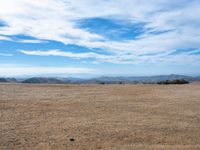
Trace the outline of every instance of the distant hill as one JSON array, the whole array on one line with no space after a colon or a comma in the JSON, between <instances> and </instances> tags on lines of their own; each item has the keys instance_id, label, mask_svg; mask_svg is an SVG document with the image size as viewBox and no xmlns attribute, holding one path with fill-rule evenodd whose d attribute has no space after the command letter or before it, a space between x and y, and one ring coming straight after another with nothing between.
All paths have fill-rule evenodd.
<instances>
[{"instance_id":1,"label":"distant hill","mask_svg":"<svg viewBox=\"0 0 200 150\"><path fill-rule=\"evenodd\" d=\"M23 81L21 82L24 83L39 84L64 84L65 82L55 78L48 78L34 77L35 78L30 78Z\"/></svg>"},{"instance_id":2,"label":"distant hill","mask_svg":"<svg viewBox=\"0 0 200 150\"><path fill-rule=\"evenodd\" d=\"M200 81L200 76L198 77L193 77L191 81Z\"/></svg>"},{"instance_id":3,"label":"distant hill","mask_svg":"<svg viewBox=\"0 0 200 150\"><path fill-rule=\"evenodd\" d=\"M9 82L4 78L0 78L0 82Z\"/></svg>"},{"instance_id":4,"label":"distant hill","mask_svg":"<svg viewBox=\"0 0 200 150\"><path fill-rule=\"evenodd\" d=\"M14 83L18 82L17 79L13 78L0 78L0 82L10 82Z\"/></svg>"},{"instance_id":5,"label":"distant hill","mask_svg":"<svg viewBox=\"0 0 200 150\"><path fill-rule=\"evenodd\" d=\"M144 82L154 83L167 80L179 80L183 79L191 82L192 81L198 80L198 78L195 79L195 78L189 76L179 75L171 74L173 75L165 75L153 76L149 76L133 77L110 77L102 76L104 77L94 78L86 81L84 82L93 83L107 83L105 84L114 83L146 83Z\"/></svg>"}]
</instances>

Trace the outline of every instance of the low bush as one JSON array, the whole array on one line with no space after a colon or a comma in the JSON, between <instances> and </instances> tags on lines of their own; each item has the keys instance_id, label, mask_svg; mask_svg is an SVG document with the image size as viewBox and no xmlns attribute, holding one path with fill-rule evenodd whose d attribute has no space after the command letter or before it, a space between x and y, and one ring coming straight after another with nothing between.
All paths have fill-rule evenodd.
<instances>
[{"instance_id":1,"label":"low bush","mask_svg":"<svg viewBox=\"0 0 200 150\"><path fill-rule=\"evenodd\" d=\"M161 81L157 82L157 84L188 84L189 82L184 79L179 79L175 80L171 80Z\"/></svg>"}]
</instances>

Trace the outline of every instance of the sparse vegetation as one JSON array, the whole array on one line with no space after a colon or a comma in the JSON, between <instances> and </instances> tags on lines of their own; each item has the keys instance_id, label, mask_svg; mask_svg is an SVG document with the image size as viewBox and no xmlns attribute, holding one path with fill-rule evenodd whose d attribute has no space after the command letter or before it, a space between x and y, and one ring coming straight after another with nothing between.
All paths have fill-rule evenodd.
<instances>
[{"instance_id":1,"label":"sparse vegetation","mask_svg":"<svg viewBox=\"0 0 200 150\"><path fill-rule=\"evenodd\" d=\"M103 84L107 84L105 82L101 81L98 83Z\"/></svg>"},{"instance_id":2,"label":"sparse vegetation","mask_svg":"<svg viewBox=\"0 0 200 150\"><path fill-rule=\"evenodd\" d=\"M179 79L175 80L169 80L157 82L157 84L167 84L165 85L170 84L188 84L189 82L183 79L177 80Z\"/></svg>"}]
</instances>

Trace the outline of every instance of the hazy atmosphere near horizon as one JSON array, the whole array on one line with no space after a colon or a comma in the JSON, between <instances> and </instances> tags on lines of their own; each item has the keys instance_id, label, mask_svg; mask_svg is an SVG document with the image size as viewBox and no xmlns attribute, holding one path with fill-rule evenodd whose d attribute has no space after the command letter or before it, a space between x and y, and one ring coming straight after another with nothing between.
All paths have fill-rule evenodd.
<instances>
[{"instance_id":1,"label":"hazy atmosphere near horizon","mask_svg":"<svg viewBox=\"0 0 200 150\"><path fill-rule=\"evenodd\" d=\"M0 76L10 76L14 77L25 76L57 76L66 77L70 76L79 77L102 76L102 75L113 76L143 76L167 74L179 74L196 76L200 75L200 0L114 0L19 0L0 0Z\"/></svg>"}]
</instances>

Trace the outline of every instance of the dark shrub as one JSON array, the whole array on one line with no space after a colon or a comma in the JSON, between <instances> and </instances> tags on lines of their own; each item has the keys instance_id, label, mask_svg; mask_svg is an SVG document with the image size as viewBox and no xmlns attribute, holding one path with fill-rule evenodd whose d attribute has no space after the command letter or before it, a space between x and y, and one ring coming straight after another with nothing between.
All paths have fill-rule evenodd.
<instances>
[{"instance_id":1,"label":"dark shrub","mask_svg":"<svg viewBox=\"0 0 200 150\"><path fill-rule=\"evenodd\" d=\"M183 79L178 79L176 80L169 80L157 82L157 84L188 84L189 82Z\"/></svg>"},{"instance_id":2,"label":"dark shrub","mask_svg":"<svg viewBox=\"0 0 200 150\"><path fill-rule=\"evenodd\" d=\"M102 81L103 82L98 83L101 84L106 84L106 83Z\"/></svg>"}]
</instances>

